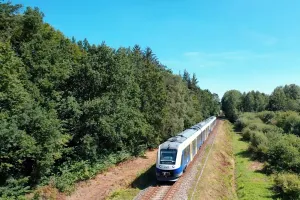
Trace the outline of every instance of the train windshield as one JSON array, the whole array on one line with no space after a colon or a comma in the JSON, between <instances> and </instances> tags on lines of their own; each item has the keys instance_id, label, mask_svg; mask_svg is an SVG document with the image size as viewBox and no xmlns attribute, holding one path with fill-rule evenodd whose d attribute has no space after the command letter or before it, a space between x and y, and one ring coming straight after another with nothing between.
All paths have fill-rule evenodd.
<instances>
[{"instance_id":1,"label":"train windshield","mask_svg":"<svg viewBox=\"0 0 300 200\"><path fill-rule=\"evenodd\" d=\"M175 164L176 160L177 150L175 149L162 149L160 152L160 164Z\"/></svg>"}]
</instances>

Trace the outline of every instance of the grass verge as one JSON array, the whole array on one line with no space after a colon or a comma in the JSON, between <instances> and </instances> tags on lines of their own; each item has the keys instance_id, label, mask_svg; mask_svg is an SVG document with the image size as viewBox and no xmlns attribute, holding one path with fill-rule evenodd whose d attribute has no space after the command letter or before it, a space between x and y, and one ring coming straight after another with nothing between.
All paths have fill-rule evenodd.
<instances>
[{"instance_id":1,"label":"grass verge","mask_svg":"<svg viewBox=\"0 0 300 200\"><path fill-rule=\"evenodd\" d=\"M251 159L251 154L248 150L249 143L243 141L241 135L237 133L232 133L233 138L236 172L236 186L237 192L239 199L247 200L260 199L258 200L270 199L274 199L275 194L272 189L274 184L272 177L268 176L262 172L263 167L263 163L258 162Z\"/></svg>"},{"instance_id":2,"label":"grass verge","mask_svg":"<svg viewBox=\"0 0 300 200\"><path fill-rule=\"evenodd\" d=\"M233 146L231 134L229 127L230 126L229 122L225 121L221 121L219 125L217 130L217 134L213 146L209 145L204 154L203 158L200 163L200 167L198 168L198 172L195 180L197 180L199 176L206 158L208 156L209 150L212 146L211 152L208 159L201 178L197 184L192 187L189 197L191 200L193 191L195 188L193 199L237 199L237 196L235 192L234 175L234 165Z\"/></svg>"},{"instance_id":3,"label":"grass verge","mask_svg":"<svg viewBox=\"0 0 300 200\"><path fill-rule=\"evenodd\" d=\"M137 188L126 188L124 189L125 188L116 190L112 193L111 194L107 199L108 200L130 200L134 199L134 197L141 191Z\"/></svg>"},{"instance_id":4,"label":"grass verge","mask_svg":"<svg viewBox=\"0 0 300 200\"><path fill-rule=\"evenodd\" d=\"M141 171L137 173L136 179L126 188L120 188L112 192L107 199L108 200L130 200L134 199L135 195L136 197L140 191L151 185L153 185L156 183L155 168L155 164L146 170Z\"/></svg>"}]
</instances>

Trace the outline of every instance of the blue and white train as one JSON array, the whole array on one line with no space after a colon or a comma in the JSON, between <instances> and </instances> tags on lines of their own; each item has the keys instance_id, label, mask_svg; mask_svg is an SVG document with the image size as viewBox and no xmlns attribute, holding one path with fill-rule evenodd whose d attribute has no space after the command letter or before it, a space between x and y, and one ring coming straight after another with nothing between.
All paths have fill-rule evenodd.
<instances>
[{"instance_id":1,"label":"blue and white train","mask_svg":"<svg viewBox=\"0 0 300 200\"><path fill-rule=\"evenodd\" d=\"M156 168L156 177L158 181L176 181L183 173L188 165L193 159L202 145L209 135L216 124L216 118L217 117L213 116L187 129L175 136L170 138L165 142L160 145L158 151L157 155Z\"/></svg>"}]
</instances>

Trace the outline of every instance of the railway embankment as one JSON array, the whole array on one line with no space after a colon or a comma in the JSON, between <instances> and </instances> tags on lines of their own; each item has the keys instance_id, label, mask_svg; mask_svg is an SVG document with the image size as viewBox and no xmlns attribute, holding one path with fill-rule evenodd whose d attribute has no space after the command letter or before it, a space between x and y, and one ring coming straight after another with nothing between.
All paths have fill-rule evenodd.
<instances>
[{"instance_id":1,"label":"railway embankment","mask_svg":"<svg viewBox=\"0 0 300 200\"><path fill-rule=\"evenodd\" d=\"M188 200L189 199L238 199L235 190L235 179L234 177L235 167L233 149L233 140L229 122L221 120L215 130L217 133L214 139L214 141L207 145L205 152L202 159L198 164L193 183L189 190Z\"/></svg>"}]
</instances>

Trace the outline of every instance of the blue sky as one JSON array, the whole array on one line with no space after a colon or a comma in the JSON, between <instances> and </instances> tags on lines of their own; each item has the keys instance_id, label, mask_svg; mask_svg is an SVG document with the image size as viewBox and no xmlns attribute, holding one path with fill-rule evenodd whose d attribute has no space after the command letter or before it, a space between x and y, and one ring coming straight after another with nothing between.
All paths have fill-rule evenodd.
<instances>
[{"instance_id":1,"label":"blue sky","mask_svg":"<svg viewBox=\"0 0 300 200\"><path fill-rule=\"evenodd\" d=\"M148 46L152 49L160 61L176 73L183 72L185 68L191 73L196 73L201 88L217 93L222 96L226 90L235 89L242 91L258 90L270 94L276 86L294 83L300 85L300 0L294 0L176 0L88 0L74 0L70 1L54 0L49 1L29 0L16 0L12 3L20 3L26 6L37 6L44 12L46 21L69 37L74 36L77 40L87 38L92 44L100 44L103 40L110 46L117 48L121 46L129 47L138 44L144 48Z\"/></svg>"}]
</instances>

